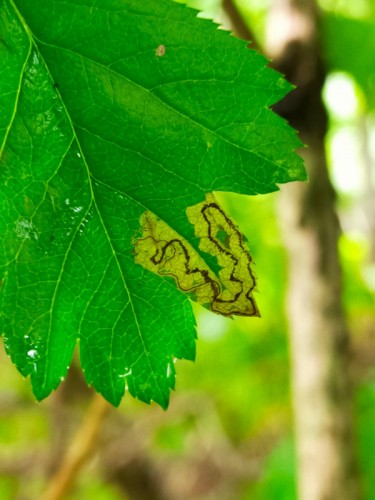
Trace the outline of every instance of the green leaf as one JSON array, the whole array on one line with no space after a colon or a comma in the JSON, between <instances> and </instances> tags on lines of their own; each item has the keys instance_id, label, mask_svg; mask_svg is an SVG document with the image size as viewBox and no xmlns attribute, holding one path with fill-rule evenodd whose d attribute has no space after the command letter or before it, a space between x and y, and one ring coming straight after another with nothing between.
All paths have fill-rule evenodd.
<instances>
[{"instance_id":1,"label":"green leaf","mask_svg":"<svg viewBox=\"0 0 375 500\"><path fill-rule=\"evenodd\" d=\"M268 108L291 89L279 74L268 68L266 59L210 22L197 19L194 11L168 0L108 0L100 4L91 0L41 0L37 2L0 0L0 56L3 64L0 76L1 187L0 220L2 243L0 248L1 324L6 350L21 373L30 377L36 398L45 398L65 377L78 339L81 362L87 381L115 405L119 404L126 386L131 394L145 402L155 401L166 408L175 377L173 358L195 359L195 324L189 300L170 281L148 271L135 262L133 244L143 212L151 212L199 250L193 227L188 221L185 209L203 201L206 193L216 190L249 194L266 193L277 189L277 183L306 178L301 159L293 152L300 144L294 132Z\"/></svg>"}]
</instances>

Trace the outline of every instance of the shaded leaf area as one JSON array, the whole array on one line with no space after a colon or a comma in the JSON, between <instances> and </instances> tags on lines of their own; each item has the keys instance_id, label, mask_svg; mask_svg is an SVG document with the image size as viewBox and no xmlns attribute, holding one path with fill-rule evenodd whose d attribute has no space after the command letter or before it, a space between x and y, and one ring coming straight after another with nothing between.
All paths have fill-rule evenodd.
<instances>
[{"instance_id":1,"label":"shaded leaf area","mask_svg":"<svg viewBox=\"0 0 375 500\"><path fill-rule=\"evenodd\" d=\"M143 213L148 209L199 249L192 226L187 220L185 209L203 200L206 192L217 190L254 194L277 190L277 183L306 178L301 161L293 151L300 144L293 130L267 108L291 90L281 76L268 68L264 58L208 21L196 20L196 12L169 1L110 0L101 5L91 1L45 1L36 2L1 0L0 27L2 33L0 87L1 178L0 225L2 234L0 268L2 280L1 326L7 351L22 375L30 376L36 398L45 398L65 376L78 338L85 379L116 406L120 402L126 385L132 395L146 402L153 400L166 407L175 379L173 358L195 359L195 324L189 300L169 282L135 264L132 243Z\"/></svg>"}]
</instances>

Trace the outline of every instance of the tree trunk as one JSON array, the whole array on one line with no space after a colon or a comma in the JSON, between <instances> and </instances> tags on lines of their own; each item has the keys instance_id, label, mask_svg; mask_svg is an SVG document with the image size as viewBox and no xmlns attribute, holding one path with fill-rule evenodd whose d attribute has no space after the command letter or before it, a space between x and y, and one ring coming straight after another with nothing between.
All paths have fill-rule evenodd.
<instances>
[{"instance_id":1,"label":"tree trunk","mask_svg":"<svg viewBox=\"0 0 375 500\"><path fill-rule=\"evenodd\" d=\"M370 141L370 127L368 113L363 113L360 118L358 127L361 135L361 151L364 168L364 175L362 192L362 208L366 223L365 230L367 234L370 249L369 254L369 263L375 263L375 189L374 158L371 150Z\"/></svg>"},{"instance_id":2,"label":"tree trunk","mask_svg":"<svg viewBox=\"0 0 375 500\"><path fill-rule=\"evenodd\" d=\"M356 466L352 411L352 391L348 373L349 355L349 335L341 300L341 273L338 251L339 226L334 207L335 195L328 177L324 145L327 120L325 110L321 100L321 91L325 76L318 39L318 16L315 0L273 0L268 20L268 51L273 60L273 65L298 87L275 109L299 130L302 141L309 147L302 151L309 175L309 183L294 183L283 188L280 212L290 264L288 304L292 366L292 385L296 435L299 499L304 500L355 500L360 498L358 475Z\"/></svg>"}]
</instances>

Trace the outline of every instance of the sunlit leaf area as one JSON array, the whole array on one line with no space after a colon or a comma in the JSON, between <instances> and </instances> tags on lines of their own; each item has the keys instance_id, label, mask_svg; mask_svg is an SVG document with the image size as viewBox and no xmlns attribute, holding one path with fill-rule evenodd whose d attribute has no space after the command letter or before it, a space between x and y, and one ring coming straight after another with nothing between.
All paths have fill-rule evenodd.
<instances>
[{"instance_id":1,"label":"sunlit leaf area","mask_svg":"<svg viewBox=\"0 0 375 500\"><path fill-rule=\"evenodd\" d=\"M192 313L187 298L156 269L149 271L138 265L144 281L137 279L133 293L154 300L156 316L141 318L149 335L160 333L161 367L168 377L129 388L121 400L121 387L114 388L112 401L109 385L82 371L82 344L74 352L71 365L59 387L43 400L37 403L30 380L31 369L22 376L8 355L9 344L0 350L0 499L182 500L328 500L319 493L305 496L300 454L301 424L297 424L298 404L295 393L298 382L293 376L298 363L311 370L309 358L299 362L291 330L295 328L289 291L295 279L289 236L291 232L284 216L285 199L294 195L286 178L277 181L281 191L257 190L266 193L249 196L253 189L238 181L237 192L225 193L225 169L230 169L230 151L223 140L223 156L216 155L218 180L210 180L218 205L241 230L252 258L251 284L256 279L253 295L261 317L215 315L212 299L191 301L197 325L195 362ZM340 226L338 246L345 328L349 337L348 358L344 369L352 390L347 399L351 403L353 443L349 462L355 462L355 485L346 498L332 495L332 500L375 499L375 242L375 3L371 0L320 0L319 49L325 70L321 93L328 120L324 141L329 177L335 192L335 207ZM277 0L191 0L188 5L200 10L199 17L213 19L221 29L245 28L251 35L259 52L274 59L267 51L270 13ZM187 206L197 206L209 190L204 188L192 194L179 179L176 183L176 198L184 198L183 209L163 195L163 211L178 228ZM130 238L123 257L133 264L137 249L133 242L142 236L139 227L143 210L134 209L133 219L127 229ZM161 220L151 219L141 229L151 236L156 249L156 239L176 239L170 228L163 230ZM182 118L170 135L187 138L195 149L194 127ZM155 139L155 151L182 157L189 150L166 148ZM86 345L88 371L96 375L96 358ZM193 286L183 264L180 268L180 288ZM299 150L308 164L313 153L313 143ZM149 171L147 180L139 177L149 191L158 180ZM295 140L277 134L282 152ZM329 455L320 457L324 469L328 471L335 460ZM112 211L113 195L104 204L109 218L118 216ZM88 343L96 325L89 324L82 342ZM315 399L305 398L306 414L318 404ZM106 158L106 150L92 151L99 164ZM301 167L296 164L290 178L303 178ZM280 95L265 101L264 106L272 105L288 91L280 90ZM206 108L208 116L215 100L208 92ZM107 403L92 389L92 384L118 408ZM66 367L69 363L55 354L54 363ZM165 47L159 45L155 58L163 59ZM45 51L56 66L52 44ZM91 109L76 110L78 122ZM112 15L128 0L116 0ZM77 175L73 188L78 192L83 185ZM129 53L127 63L142 74ZM338 404L333 395L333 415L339 415ZM167 257L172 273L177 274L175 262ZM65 91L63 78L54 91ZM179 302L179 314L173 312L174 300ZM299 318L302 331L309 318ZM113 178L113 185L122 185L122 178ZM151 204L155 208L160 201L156 194ZM194 98L187 87L184 98ZM313 202L318 210L320 202L319 195ZM64 339L63 323L57 327ZM124 236L119 232L115 238L116 243ZM61 1L50 4L62 9ZM194 241L193 229L186 235ZM100 311L104 311L107 303L103 300ZM6 3L0 0L0 14ZM215 52L214 40L208 50ZM241 122L234 109L231 115ZM75 340L69 339L72 353ZM148 79L146 69L141 84ZM111 85L103 79L98 85ZM98 3L77 1L81 5ZM139 166L145 159L139 154ZM142 137L136 146L142 148ZM82 137L87 133L82 124Z\"/></svg>"}]
</instances>

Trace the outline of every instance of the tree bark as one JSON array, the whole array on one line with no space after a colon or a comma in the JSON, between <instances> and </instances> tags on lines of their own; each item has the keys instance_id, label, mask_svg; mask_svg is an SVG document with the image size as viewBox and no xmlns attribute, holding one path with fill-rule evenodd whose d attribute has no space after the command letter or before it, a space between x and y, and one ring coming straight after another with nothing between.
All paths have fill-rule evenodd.
<instances>
[{"instance_id":1,"label":"tree bark","mask_svg":"<svg viewBox=\"0 0 375 500\"><path fill-rule=\"evenodd\" d=\"M366 228L369 244L369 263L375 263L375 185L374 162L375 158L373 157L370 145L370 133L369 118L367 113L363 113L359 120L359 128L361 139L361 153L364 166L364 172L362 202L362 208L366 224Z\"/></svg>"},{"instance_id":2,"label":"tree bark","mask_svg":"<svg viewBox=\"0 0 375 500\"><path fill-rule=\"evenodd\" d=\"M318 36L318 15L315 0L274 0L269 13L267 46L274 66L298 87L275 109L299 130L302 141L309 146L302 151L309 176L309 183L294 183L283 188L280 212L289 258L288 316L290 324L290 337L292 368L292 387L295 422L298 472L298 491L300 500L355 500L360 498L359 480L356 464L352 409L352 393L348 370L349 360L349 336L341 299L341 272L338 251L339 225L334 206L335 194L328 177L324 141L327 125L326 112L320 97L325 76Z\"/></svg>"}]
</instances>

